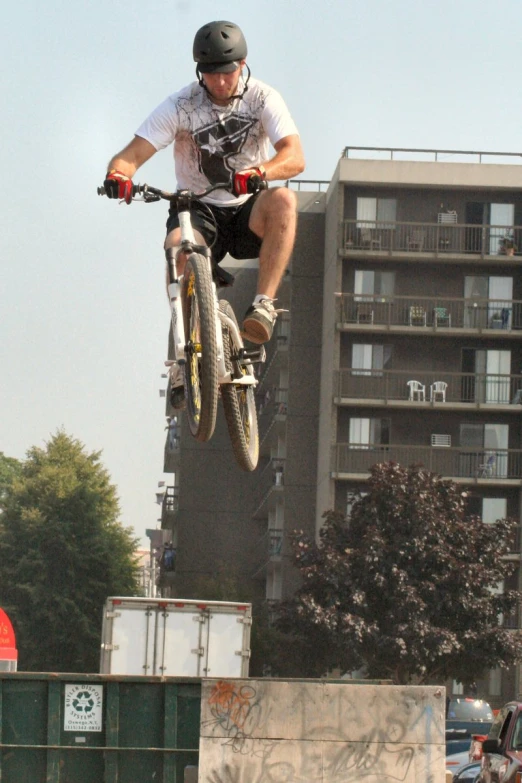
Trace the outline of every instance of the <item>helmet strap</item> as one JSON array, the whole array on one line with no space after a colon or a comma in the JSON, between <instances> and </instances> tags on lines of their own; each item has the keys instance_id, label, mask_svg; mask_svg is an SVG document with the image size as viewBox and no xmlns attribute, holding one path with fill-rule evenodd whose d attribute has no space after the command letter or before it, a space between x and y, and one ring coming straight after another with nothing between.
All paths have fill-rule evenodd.
<instances>
[{"instance_id":1,"label":"helmet strap","mask_svg":"<svg viewBox=\"0 0 522 783\"><path fill-rule=\"evenodd\" d=\"M234 95L230 97L228 101L229 103L238 98L242 98L248 89L248 83L251 76L251 72L249 66L245 63L245 67L248 72L244 85L242 92ZM206 92L211 99L212 97L203 79L198 65L196 68L196 73L199 84Z\"/></svg>"}]
</instances>

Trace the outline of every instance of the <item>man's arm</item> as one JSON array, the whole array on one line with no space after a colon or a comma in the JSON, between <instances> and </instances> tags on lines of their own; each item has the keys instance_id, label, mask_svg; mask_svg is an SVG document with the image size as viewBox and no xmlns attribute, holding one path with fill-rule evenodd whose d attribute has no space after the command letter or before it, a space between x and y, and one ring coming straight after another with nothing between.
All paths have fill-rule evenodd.
<instances>
[{"instance_id":1,"label":"man's arm","mask_svg":"<svg viewBox=\"0 0 522 783\"><path fill-rule=\"evenodd\" d=\"M135 136L131 142L120 152L115 155L108 164L108 171L115 169L127 177L132 178L138 168L142 165L156 153L156 148L149 142L139 136Z\"/></svg>"},{"instance_id":2,"label":"man's arm","mask_svg":"<svg viewBox=\"0 0 522 783\"><path fill-rule=\"evenodd\" d=\"M285 180L293 178L302 172L305 167L305 163L304 156L299 135L293 134L285 137L276 142L274 146L276 153L274 157L263 163L266 173L267 180Z\"/></svg>"}]
</instances>

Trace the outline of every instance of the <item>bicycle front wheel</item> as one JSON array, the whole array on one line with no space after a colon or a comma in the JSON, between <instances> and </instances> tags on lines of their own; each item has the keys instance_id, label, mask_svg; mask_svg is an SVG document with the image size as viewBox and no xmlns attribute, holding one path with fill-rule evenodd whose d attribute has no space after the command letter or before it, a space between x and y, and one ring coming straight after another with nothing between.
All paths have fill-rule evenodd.
<instances>
[{"instance_id":1,"label":"bicycle front wheel","mask_svg":"<svg viewBox=\"0 0 522 783\"><path fill-rule=\"evenodd\" d=\"M217 412L218 384L216 329L214 298L211 274L207 259L195 252L188 258L183 276L181 294L186 345L185 346L185 384L187 403L187 413L191 434L198 440L204 442L209 440L214 432Z\"/></svg>"},{"instance_id":2,"label":"bicycle front wheel","mask_svg":"<svg viewBox=\"0 0 522 783\"><path fill-rule=\"evenodd\" d=\"M250 385L236 385L230 384L221 384L221 395L225 417L235 458L241 468L246 471L253 471L257 466L259 454L259 446L258 423L254 391L254 387ZM239 349L242 345L237 345L231 330L224 322L223 327L223 347L225 366L227 370L231 372L233 378L240 378L249 372L239 361ZM237 327L237 321L231 305L225 300L220 300L219 305L220 311L227 315Z\"/></svg>"}]
</instances>

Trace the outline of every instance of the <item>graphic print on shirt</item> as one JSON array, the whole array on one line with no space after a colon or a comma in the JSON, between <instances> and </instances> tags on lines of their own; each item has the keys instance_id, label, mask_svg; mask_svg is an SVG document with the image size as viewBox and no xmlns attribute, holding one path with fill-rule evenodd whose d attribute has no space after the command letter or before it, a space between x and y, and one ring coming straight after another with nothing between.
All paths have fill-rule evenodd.
<instances>
[{"instance_id":1,"label":"graphic print on shirt","mask_svg":"<svg viewBox=\"0 0 522 783\"><path fill-rule=\"evenodd\" d=\"M193 136L199 152L199 168L211 184L230 182L231 176L235 169L228 162L229 158L240 153L252 127L255 123L255 119L233 114L222 120L216 121L193 132Z\"/></svg>"}]
</instances>

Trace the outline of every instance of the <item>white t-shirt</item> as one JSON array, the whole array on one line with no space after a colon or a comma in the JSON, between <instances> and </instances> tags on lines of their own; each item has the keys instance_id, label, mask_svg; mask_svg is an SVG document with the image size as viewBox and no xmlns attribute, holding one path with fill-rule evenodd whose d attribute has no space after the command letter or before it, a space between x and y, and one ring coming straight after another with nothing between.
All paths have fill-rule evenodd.
<instances>
[{"instance_id":1,"label":"white t-shirt","mask_svg":"<svg viewBox=\"0 0 522 783\"><path fill-rule=\"evenodd\" d=\"M201 192L213 184L231 181L233 172L254 167L269 159L269 144L273 146L284 137L298 133L294 122L279 92L251 77L245 94L224 107L213 104L209 95L196 81L163 101L138 128L135 135L145 139L159 151L174 142L175 170L178 188ZM205 197L205 201L221 206L239 205L250 196L237 197L229 191L220 189ZM241 77L238 87L238 95L244 90L244 82Z\"/></svg>"}]
</instances>

